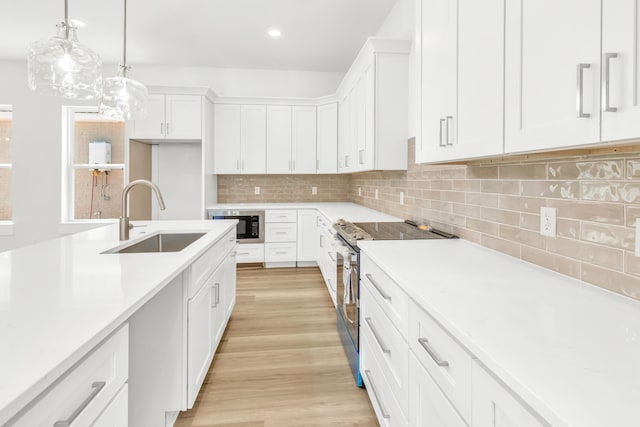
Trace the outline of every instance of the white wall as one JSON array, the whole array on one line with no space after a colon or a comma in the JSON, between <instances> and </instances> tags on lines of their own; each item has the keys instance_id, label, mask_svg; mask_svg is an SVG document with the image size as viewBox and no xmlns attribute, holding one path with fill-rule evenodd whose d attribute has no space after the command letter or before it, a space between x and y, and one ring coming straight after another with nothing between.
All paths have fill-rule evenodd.
<instances>
[{"instance_id":1,"label":"white wall","mask_svg":"<svg viewBox=\"0 0 640 427\"><path fill-rule=\"evenodd\" d=\"M59 236L61 231L70 232L86 229L87 225L60 226L61 216L61 169L62 147L61 137L63 105L96 105L96 103L70 101L38 95L28 90L26 78L26 62L0 61L0 104L12 104L14 110L13 137L13 220L15 224L13 235L0 236L0 252ZM133 70L132 77L150 85L183 86L209 86L220 95L228 96L295 97L317 97L334 93L342 77L342 73L322 73L290 71L202 69L196 68L140 67ZM107 64L104 68L106 76L111 75L115 67Z\"/></svg>"},{"instance_id":2,"label":"white wall","mask_svg":"<svg viewBox=\"0 0 640 427\"><path fill-rule=\"evenodd\" d=\"M415 36L416 13L415 0L397 0L396 4L379 29L376 35L380 37L399 38L413 41L411 52L409 56L409 74L407 77L409 99L408 112L408 129L410 137L415 136L417 127L417 110L419 98L417 92L418 88L417 83L417 66L418 56L416 51Z\"/></svg>"}]
</instances>

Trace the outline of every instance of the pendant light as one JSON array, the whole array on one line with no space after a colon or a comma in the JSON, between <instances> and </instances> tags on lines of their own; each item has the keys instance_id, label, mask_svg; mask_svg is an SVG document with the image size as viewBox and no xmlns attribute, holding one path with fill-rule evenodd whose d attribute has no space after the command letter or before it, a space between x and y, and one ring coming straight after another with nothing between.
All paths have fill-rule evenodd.
<instances>
[{"instance_id":1,"label":"pendant light","mask_svg":"<svg viewBox=\"0 0 640 427\"><path fill-rule=\"evenodd\" d=\"M96 99L100 97L102 81L102 62L100 56L92 50L79 43L76 34L77 27L68 19L68 0L64 0L64 21L57 24L57 34L47 40L41 40L31 43L28 48L28 84L31 90L42 94L72 99Z\"/></svg>"},{"instance_id":2,"label":"pendant light","mask_svg":"<svg viewBox=\"0 0 640 427\"><path fill-rule=\"evenodd\" d=\"M148 92L146 87L141 83L126 76L127 72L131 69L126 64L126 49L127 9L127 0L124 0L124 17L123 58L122 63L118 66L118 76L103 79L102 96L99 110L101 115L114 119L127 120L144 117L147 112L147 104Z\"/></svg>"}]
</instances>

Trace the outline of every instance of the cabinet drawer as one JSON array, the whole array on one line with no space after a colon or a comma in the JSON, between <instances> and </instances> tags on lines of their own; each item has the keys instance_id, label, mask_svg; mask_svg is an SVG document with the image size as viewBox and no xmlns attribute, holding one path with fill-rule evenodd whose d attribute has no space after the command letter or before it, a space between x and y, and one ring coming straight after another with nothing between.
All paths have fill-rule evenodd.
<instances>
[{"instance_id":1,"label":"cabinet drawer","mask_svg":"<svg viewBox=\"0 0 640 427\"><path fill-rule=\"evenodd\" d=\"M189 284L189 298L192 298L205 282L209 275L215 270L222 260L227 251L229 237L226 236L217 242L195 261L191 266L191 278Z\"/></svg>"},{"instance_id":2,"label":"cabinet drawer","mask_svg":"<svg viewBox=\"0 0 640 427\"><path fill-rule=\"evenodd\" d=\"M407 421L383 374L383 369L372 352L368 351L375 343L369 341L370 337L366 332L361 338L360 365L360 371L366 386L366 389L380 425L384 427L392 427L407 426Z\"/></svg>"},{"instance_id":3,"label":"cabinet drawer","mask_svg":"<svg viewBox=\"0 0 640 427\"><path fill-rule=\"evenodd\" d=\"M265 210L265 223L278 223L297 222L297 210L293 209L294 210Z\"/></svg>"},{"instance_id":4,"label":"cabinet drawer","mask_svg":"<svg viewBox=\"0 0 640 427\"><path fill-rule=\"evenodd\" d=\"M416 358L421 362L456 408L465 420L470 424L471 418L471 377L472 357L424 311L412 301L409 308L409 345Z\"/></svg>"},{"instance_id":5,"label":"cabinet drawer","mask_svg":"<svg viewBox=\"0 0 640 427\"><path fill-rule=\"evenodd\" d=\"M409 299L406 293L365 254L361 254L361 286L370 290L373 297L406 340L408 333L408 309Z\"/></svg>"},{"instance_id":6,"label":"cabinet drawer","mask_svg":"<svg viewBox=\"0 0 640 427\"><path fill-rule=\"evenodd\" d=\"M93 427L128 427L128 384L125 384L120 391L92 426Z\"/></svg>"},{"instance_id":7,"label":"cabinet drawer","mask_svg":"<svg viewBox=\"0 0 640 427\"><path fill-rule=\"evenodd\" d=\"M264 244L239 244L236 246L237 258L237 263L260 263L264 262Z\"/></svg>"},{"instance_id":8,"label":"cabinet drawer","mask_svg":"<svg viewBox=\"0 0 640 427\"><path fill-rule=\"evenodd\" d=\"M297 232L297 223L276 223L274 224L266 224L265 242L296 242Z\"/></svg>"},{"instance_id":9,"label":"cabinet drawer","mask_svg":"<svg viewBox=\"0 0 640 427\"><path fill-rule=\"evenodd\" d=\"M265 243L265 262L285 262L296 261L296 243L295 242L291 243Z\"/></svg>"},{"instance_id":10,"label":"cabinet drawer","mask_svg":"<svg viewBox=\"0 0 640 427\"><path fill-rule=\"evenodd\" d=\"M95 349L88 357L67 373L51 388L36 399L35 404L13 425L22 427L51 426L57 422L69 420L74 426L91 425L108 405L128 379L128 343L129 337L127 324Z\"/></svg>"},{"instance_id":11,"label":"cabinet drawer","mask_svg":"<svg viewBox=\"0 0 640 427\"><path fill-rule=\"evenodd\" d=\"M374 355L383 369L383 374L393 393L400 404L402 411L406 414L408 410L408 345L375 301L367 288L362 288L361 293L360 331L367 337L366 344L371 346L366 350Z\"/></svg>"},{"instance_id":12,"label":"cabinet drawer","mask_svg":"<svg viewBox=\"0 0 640 427\"><path fill-rule=\"evenodd\" d=\"M408 418L410 427L435 426L460 427L468 427L465 423L431 377L424 367L419 363L414 355L410 353L409 360L409 370L410 374L409 391L409 411Z\"/></svg>"}]
</instances>

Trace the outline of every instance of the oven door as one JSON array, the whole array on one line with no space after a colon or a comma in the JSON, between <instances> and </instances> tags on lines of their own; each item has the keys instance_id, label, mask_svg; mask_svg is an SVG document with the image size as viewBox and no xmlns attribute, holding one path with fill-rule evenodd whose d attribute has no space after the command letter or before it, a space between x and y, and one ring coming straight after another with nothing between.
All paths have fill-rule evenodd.
<instances>
[{"instance_id":1,"label":"oven door","mask_svg":"<svg viewBox=\"0 0 640 427\"><path fill-rule=\"evenodd\" d=\"M362 379L359 372L359 257L359 253L344 245L337 245L337 329L339 334L348 360L358 386L362 386Z\"/></svg>"}]
</instances>

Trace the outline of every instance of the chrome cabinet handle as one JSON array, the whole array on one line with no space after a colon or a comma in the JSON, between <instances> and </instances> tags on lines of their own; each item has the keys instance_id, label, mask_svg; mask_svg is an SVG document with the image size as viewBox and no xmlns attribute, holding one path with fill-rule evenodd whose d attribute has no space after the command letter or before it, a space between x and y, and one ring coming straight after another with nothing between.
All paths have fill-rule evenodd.
<instances>
[{"instance_id":1,"label":"chrome cabinet handle","mask_svg":"<svg viewBox=\"0 0 640 427\"><path fill-rule=\"evenodd\" d=\"M319 236L320 238L319 244L320 248L324 248L323 239L324 236L322 235Z\"/></svg>"},{"instance_id":2,"label":"chrome cabinet handle","mask_svg":"<svg viewBox=\"0 0 640 427\"><path fill-rule=\"evenodd\" d=\"M320 169L319 164L319 160L316 160L316 169L318 170Z\"/></svg>"},{"instance_id":3,"label":"chrome cabinet handle","mask_svg":"<svg viewBox=\"0 0 640 427\"><path fill-rule=\"evenodd\" d=\"M384 292L377 282L374 280L371 274L367 273L365 276L371 283L374 287L380 294L385 300L389 300L390 301L392 299L391 296Z\"/></svg>"},{"instance_id":4,"label":"chrome cabinet handle","mask_svg":"<svg viewBox=\"0 0 640 427\"><path fill-rule=\"evenodd\" d=\"M365 150L359 150L359 162L360 164L364 164L364 158Z\"/></svg>"},{"instance_id":5,"label":"chrome cabinet handle","mask_svg":"<svg viewBox=\"0 0 640 427\"><path fill-rule=\"evenodd\" d=\"M213 308L217 307L219 303L219 288L220 284L219 283L215 283L213 286L213 287L215 290L215 300L214 304L216 305L212 305Z\"/></svg>"},{"instance_id":6,"label":"chrome cabinet handle","mask_svg":"<svg viewBox=\"0 0 640 427\"><path fill-rule=\"evenodd\" d=\"M602 79L603 80L602 89L602 112L617 112L617 107L610 107L610 63L611 59L619 57L617 53L604 53L604 67Z\"/></svg>"},{"instance_id":7,"label":"chrome cabinet handle","mask_svg":"<svg viewBox=\"0 0 640 427\"><path fill-rule=\"evenodd\" d=\"M589 64L577 64L577 87L576 100L577 118L589 118L590 114L584 112L583 97L584 99L584 70L589 68L592 66Z\"/></svg>"},{"instance_id":8,"label":"chrome cabinet handle","mask_svg":"<svg viewBox=\"0 0 640 427\"><path fill-rule=\"evenodd\" d=\"M345 167L349 167L349 156L347 155L345 155Z\"/></svg>"},{"instance_id":9,"label":"chrome cabinet handle","mask_svg":"<svg viewBox=\"0 0 640 427\"><path fill-rule=\"evenodd\" d=\"M443 135L443 124L445 123L445 119L440 119L439 124L439 146L444 147L446 146L446 143L444 142Z\"/></svg>"},{"instance_id":10,"label":"chrome cabinet handle","mask_svg":"<svg viewBox=\"0 0 640 427\"><path fill-rule=\"evenodd\" d=\"M170 125L167 121L166 126L166 134L169 135L170 133L170 129L169 125Z\"/></svg>"},{"instance_id":11,"label":"chrome cabinet handle","mask_svg":"<svg viewBox=\"0 0 640 427\"><path fill-rule=\"evenodd\" d=\"M451 116L447 116L445 121L446 139L446 145L450 146L454 144L453 143L451 140L451 136L452 132L450 134L450 123L453 119L453 117Z\"/></svg>"},{"instance_id":12,"label":"chrome cabinet handle","mask_svg":"<svg viewBox=\"0 0 640 427\"><path fill-rule=\"evenodd\" d=\"M244 160L241 160L241 170L244 170L245 168L245 164Z\"/></svg>"},{"instance_id":13,"label":"chrome cabinet handle","mask_svg":"<svg viewBox=\"0 0 640 427\"><path fill-rule=\"evenodd\" d=\"M387 412L383 406L376 389L375 385L371 376L370 370L365 370L365 374L369 380L371 387L371 389L375 397L382 415L384 419L389 419L392 417Z\"/></svg>"},{"instance_id":14,"label":"chrome cabinet handle","mask_svg":"<svg viewBox=\"0 0 640 427\"><path fill-rule=\"evenodd\" d=\"M164 134L164 123L161 123L160 126L160 132L163 136Z\"/></svg>"},{"instance_id":15,"label":"chrome cabinet handle","mask_svg":"<svg viewBox=\"0 0 640 427\"><path fill-rule=\"evenodd\" d=\"M276 231L275 234L282 235L287 234L287 232L283 231Z\"/></svg>"},{"instance_id":16,"label":"chrome cabinet handle","mask_svg":"<svg viewBox=\"0 0 640 427\"><path fill-rule=\"evenodd\" d=\"M275 254L278 255L285 255L288 253L284 251L276 251Z\"/></svg>"},{"instance_id":17,"label":"chrome cabinet handle","mask_svg":"<svg viewBox=\"0 0 640 427\"><path fill-rule=\"evenodd\" d=\"M295 164L295 160L292 160L292 170L295 170L296 168Z\"/></svg>"},{"instance_id":18,"label":"chrome cabinet handle","mask_svg":"<svg viewBox=\"0 0 640 427\"><path fill-rule=\"evenodd\" d=\"M428 339L424 338L419 338L418 341L420 344L439 367L447 367L449 366L449 362L440 358L435 351L431 348L429 344Z\"/></svg>"},{"instance_id":19,"label":"chrome cabinet handle","mask_svg":"<svg viewBox=\"0 0 640 427\"><path fill-rule=\"evenodd\" d=\"M54 427L69 427L75 420L80 414L99 393L105 387L106 383L105 381L100 381L98 382L93 382L92 385L93 390L90 394L70 416L67 420L58 421L54 423Z\"/></svg>"},{"instance_id":20,"label":"chrome cabinet handle","mask_svg":"<svg viewBox=\"0 0 640 427\"><path fill-rule=\"evenodd\" d=\"M243 256L247 256L251 254L248 252L237 252L237 255Z\"/></svg>"},{"instance_id":21,"label":"chrome cabinet handle","mask_svg":"<svg viewBox=\"0 0 640 427\"><path fill-rule=\"evenodd\" d=\"M381 350L386 354L390 354L391 350L385 345L383 343L377 331L373 325L370 317L366 317L365 320L368 325L369 326L374 337Z\"/></svg>"},{"instance_id":22,"label":"chrome cabinet handle","mask_svg":"<svg viewBox=\"0 0 640 427\"><path fill-rule=\"evenodd\" d=\"M330 258L332 262L336 262L336 260L331 254L331 252L327 252L329 257Z\"/></svg>"}]
</instances>

